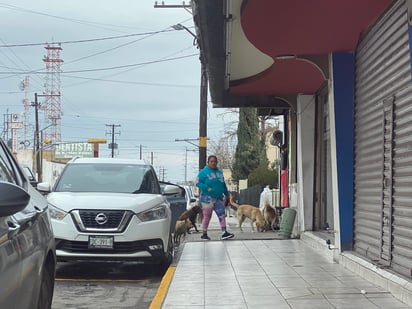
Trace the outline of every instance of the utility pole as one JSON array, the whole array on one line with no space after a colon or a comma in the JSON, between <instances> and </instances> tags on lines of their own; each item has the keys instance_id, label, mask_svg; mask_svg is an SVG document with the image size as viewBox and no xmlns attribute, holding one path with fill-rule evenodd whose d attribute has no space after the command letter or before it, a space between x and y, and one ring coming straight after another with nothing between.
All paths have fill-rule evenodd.
<instances>
[{"instance_id":1,"label":"utility pole","mask_svg":"<svg viewBox=\"0 0 412 309\"><path fill-rule=\"evenodd\" d=\"M39 133L40 135L39 125L38 112L40 105L39 107L38 99L38 95L39 94L35 93L35 102L30 105L35 107L35 122L34 143L34 150L35 164L35 168L34 170L36 174L37 172L37 176L39 179L40 172L39 170L41 165L40 160L41 159L39 155L40 148ZM37 180L41 181L40 179Z\"/></svg>"},{"instance_id":2,"label":"utility pole","mask_svg":"<svg viewBox=\"0 0 412 309\"><path fill-rule=\"evenodd\" d=\"M42 129L39 128L39 119L38 112L42 105L38 101L38 97L45 97L48 95L39 95L35 92L35 101L30 104L35 108L35 120L34 143L34 154L35 166L34 170L37 175L39 183L43 180L42 166L43 148L42 150L43 144L43 131L55 125L55 123L52 123Z\"/></svg>"},{"instance_id":3,"label":"utility pole","mask_svg":"<svg viewBox=\"0 0 412 309\"><path fill-rule=\"evenodd\" d=\"M38 101L38 97L51 97L55 95L39 95L35 92L35 101L30 104L35 108L35 120L34 143L34 147L33 145L34 153L35 166L34 170L37 174L38 180L40 183L43 179L42 166L42 159L43 155L42 151L43 143L43 131L51 127L55 127L56 125L55 121L51 121L53 122L40 130L39 123L39 117L38 113L41 105ZM56 140L52 140L53 144ZM55 96L61 96L60 95Z\"/></svg>"},{"instance_id":4,"label":"utility pole","mask_svg":"<svg viewBox=\"0 0 412 309\"><path fill-rule=\"evenodd\" d=\"M199 171L205 166L207 158L207 139L208 141L207 134L207 101L208 81L205 63L204 62L204 58L202 55L203 54L201 51L201 80L200 100L200 104L199 127Z\"/></svg>"},{"instance_id":5,"label":"utility pole","mask_svg":"<svg viewBox=\"0 0 412 309\"><path fill-rule=\"evenodd\" d=\"M158 176L161 181L165 181L165 179L166 169L163 167L159 167L158 170Z\"/></svg>"},{"instance_id":6,"label":"utility pole","mask_svg":"<svg viewBox=\"0 0 412 309\"><path fill-rule=\"evenodd\" d=\"M120 125L110 124L106 124L106 126L111 127L111 132L108 133L111 134L111 144L110 142L109 147L111 150L111 157L114 158L114 149L117 148L117 144L115 142L115 134L119 134L120 136L120 133L115 133L115 129L116 127L120 127Z\"/></svg>"},{"instance_id":7,"label":"utility pole","mask_svg":"<svg viewBox=\"0 0 412 309\"><path fill-rule=\"evenodd\" d=\"M184 178L185 182L185 186L187 183L187 163L188 165L187 161L188 163L187 152L188 150L186 145L185 150L185 174Z\"/></svg>"},{"instance_id":8,"label":"utility pole","mask_svg":"<svg viewBox=\"0 0 412 309\"><path fill-rule=\"evenodd\" d=\"M194 37L194 44L198 47L200 52L201 72L200 99L199 126L199 171L205 166L207 157L207 105L208 79L207 75L205 57L203 51L199 47L199 40L198 36L189 29L181 24L170 26L176 30L185 30ZM154 8L188 8L192 6L184 2L180 5L166 5L163 0L160 5L157 0L155 3Z\"/></svg>"}]
</instances>

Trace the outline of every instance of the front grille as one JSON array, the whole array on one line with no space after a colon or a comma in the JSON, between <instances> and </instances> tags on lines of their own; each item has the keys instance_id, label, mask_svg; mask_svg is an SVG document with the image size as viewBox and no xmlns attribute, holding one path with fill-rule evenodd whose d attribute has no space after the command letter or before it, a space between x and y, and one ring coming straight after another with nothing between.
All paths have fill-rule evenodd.
<instances>
[{"instance_id":1,"label":"front grille","mask_svg":"<svg viewBox=\"0 0 412 309\"><path fill-rule=\"evenodd\" d=\"M117 228L120 224L120 223L124 216L125 211L109 210L102 211L88 210L80 210L79 213L84 226L87 228ZM95 219L97 215L102 213L105 214L108 220L106 223L102 224L98 224Z\"/></svg>"},{"instance_id":2,"label":"front grille","mask_svg":"<svg viewBox=\"0 0 412 309\"><path fill-rule=\"evenodd\" d=\"M114 249L104 249L88 248L88 241L73 241L58 239L56 239L56 249L72 253L87 253L91 254L95 253L116 254L130 254L142 251L150 251L148 248L149 245L158 244L163 244L161 239L156 239L139 241L125 242L114 242Z\"/></svg>"},{"instance_id":3,"label":"front grille","mask_svg":"<svg viewBox=\"0 0 412 309\"><path fill-rule=\"evenodd\" d=\"M121 210L75 210L71 213L73 221L76 225L77 229L82 232L114 232L119 233L124 231L129 223L133 215L133 213L129 211Z\"/></svg>"},{"instance_id":4,"label":"front grille","mask_svg":"<svg viewBox=\"0 0 412 309\"><path fill-rule=\"evenodd\" d=\"M122 253L133 253L146 250L142 242L138 241L130 242L120 242L114 243L114 249L88 249L88 241L68 241L64 240L59 242L56 248L67 252L78 253L113 253L113 254L117 253L121 254Z\"/></svg>"}]
</instances>

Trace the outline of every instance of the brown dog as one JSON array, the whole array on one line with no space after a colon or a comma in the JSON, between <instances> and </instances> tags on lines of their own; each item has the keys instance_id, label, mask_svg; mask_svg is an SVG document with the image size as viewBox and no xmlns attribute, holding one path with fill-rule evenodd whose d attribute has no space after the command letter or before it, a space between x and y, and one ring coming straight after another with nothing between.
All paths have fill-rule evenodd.
<instances>
[{"instance_id":1,"label":"brown dog","mask_svg":"<svg viewBox=\"0 0 412 309\"><path fill-rule=\"evenodd\" d=\"M231 195L229 198L229 202L233 207L237 209L237 215L239 223L239 228L242 232L242 224L246 218L247 218L251 220L251 227L253 232L254 230L254 222L256 226L256 228L259 232L263 232L265 228L265 221L262 214L261 210L259 208L252 205L244 204L240 205L233 202L232 197Z\"/></svg>"},{"instance_id":2,"label":"brown dog","mask_svg":"<svg viewBox=\"0 0 412 309\"><path fill-rule=\"evenodd\" d=\"M201 218L202 216L202 210L200 206L198 205L196 205L185 211L179 216L177 220L185 221L183 220L189 219L192 224L193 225L189 228L188 228L187 232L189 232L190 228L193 227L195 228L196 232L199 232L196 226L196 219L198 214Z\"/></svg>"},{"instance_id":3,"label":"brown dog","mask_svg":"<svg viewBox=\"0 0 412 309\"><path fill-rule=\"evenodd\" d=\"M268 203L267 202L264 204L264 208L263 206L262 211L266 226L267 229L276 230L278 221L277 214L276 210Z\"/></svg>"},{"instance_id":4,"label":"brown dog","mask_svg":"<svg viewBox=\"0 0 412 309\"><path fill-rule=\"evenodd\" d=\"M187 220L178 220L176 221L174 234L173 236L174 244L178 245L180 242L182 236L185 237L188 229L192 228L192 224L189 219L185 219Z\"/></svg>"}]
</instances>

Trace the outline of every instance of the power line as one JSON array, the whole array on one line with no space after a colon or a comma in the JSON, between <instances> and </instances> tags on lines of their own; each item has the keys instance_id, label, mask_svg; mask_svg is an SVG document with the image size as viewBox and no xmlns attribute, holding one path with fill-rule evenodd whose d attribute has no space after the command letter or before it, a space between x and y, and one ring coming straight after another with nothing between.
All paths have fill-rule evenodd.
<instances>
[{"instance_id":1,"label":"power line","mask_svg":"<svg viewBox=\"0 0 412 309\"><path fill-rule=\"evenodd\" d=\"M4 3L0 3L0 7L21 12L44 16L71 22L86 25L93 27L109 30L114 31L120 32L122 31L114 30L113 28L109 28L107 27L123 28L127 28L131 29L136 27L125 26L121 26L112 24L95 22L78 19L71 18L59 16L32 10Z\"/></svg>"},{"instance_id":2,"label":"power line","mask_svg":"<svg viewBox=\"0 0 412 309\"><path fill-rule=\"evenodd\" d=\"M122 74L138 69L145 67L142 65L143 66L129 68L125 70L123 70L119 72L107 74L98 78L102 80L102 81L105 79ZM189 49L190 48L185 48L181 50L168 55L160 58L156 60L161 60L165 59L170 58L175 55L179 54ZM82 82L68 85L64 86L66 87L70 87L79 85L84 84L93 80L87 80ZM192 48L192 47L193 46L189 47Z\"/></svg>"},{"instance_id":3,"label":"power line","mask_svg":"<svg viewBox=\"0 0 412 309\"><path fill-rule=\"evenodd\" d=\"M138 66L150 64L154 64L163 62L172 61L196 56L199 54L190 54L184 56L168 58L166 59L151 61L139 63L111 67L80 70L65 71L64 74L75 73L93 72L102 71L112 70L117 69L121 69L125 68ZM0 72L0 74L47 74L47 72L41 71L21 71L17 72Z\"/></svg>"},{"instance_id":4,"label":"power line","mask_svg":"<svg viewBox=\"0 0 412 309\"><path fill-rule=\"evenodd\" d=\"M60 41L48 42L34 43L12 44L6 44L0 45L0 49L1 48L26 47L37 46L57 44L67 44L84 43L100 41L119 39L133 37L137 36L152 35L162 33L176 31L172 29L164 29L166 30L152 31L153 32L136 33L124 35L107 37L99 38L88 39L78 40Z\"/></svg>"},{"instance_id":5,"label":"power line","mask_svg":"<svg viewBox=\"0 0 412 309\"><path fill-rule=\"evenodd\" d=\"M196 85L192 85L174 84L156 83L152 83L135 81L115 80L111 79L95 78L84 77L76 76L66 76L64 74L60 74L66 78L71 78L87 80L92 81L97 81L108 82L124 84L138 85L153 86L169 87L182 88L197 88L200 86Z\"/></svg>"}]
</instances>

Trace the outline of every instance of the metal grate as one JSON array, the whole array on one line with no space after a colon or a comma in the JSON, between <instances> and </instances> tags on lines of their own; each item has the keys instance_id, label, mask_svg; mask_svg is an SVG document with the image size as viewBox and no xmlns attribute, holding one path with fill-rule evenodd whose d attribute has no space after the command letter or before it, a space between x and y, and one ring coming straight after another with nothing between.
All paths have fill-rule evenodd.
<instances>
[{"instance_id":1,"label":"metal grate","mask_svg":"<svg viewBox=\"0 0 412 309\"><path fill-rule=\"evenodd\" d=\"M114 228L118 228L124 216L125 212L126 211L120 210L81 210L79 212L81 220L86 228L103 229ZM100 224L96 221L96 217L100 214L104 214L107 218L107 222Z\"/></svg>"}]
</instances>

